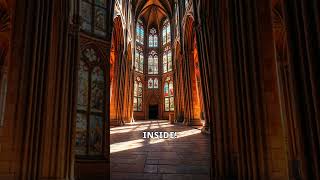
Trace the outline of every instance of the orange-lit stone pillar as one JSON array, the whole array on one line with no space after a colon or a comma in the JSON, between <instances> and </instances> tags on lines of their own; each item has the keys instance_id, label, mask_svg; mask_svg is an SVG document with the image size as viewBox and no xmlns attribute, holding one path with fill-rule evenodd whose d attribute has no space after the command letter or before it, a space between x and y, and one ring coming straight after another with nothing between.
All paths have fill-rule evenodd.
<instances>
[{"instance_id":1,"label":"orange-lit stone pillar","mask_svg":"<svg viewBox=\"0 0 320 180\"><path fill-rule=\"evenodd\" d=\"M186 55L186 61L184 61L184 80L185 92L184 97L185 95L185 101L184 122L185 125L197 126L201 126L202 124L200 118L200 104L197 92L197 82L195 73L194 60L194 56L193 51L189 51Z\"/></svg>"}]
</instances>

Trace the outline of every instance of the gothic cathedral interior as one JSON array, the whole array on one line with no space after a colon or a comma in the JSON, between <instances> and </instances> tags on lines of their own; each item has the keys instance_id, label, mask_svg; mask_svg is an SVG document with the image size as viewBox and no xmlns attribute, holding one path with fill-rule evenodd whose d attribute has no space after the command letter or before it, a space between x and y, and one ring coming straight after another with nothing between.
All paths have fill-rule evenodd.
<instances>
[{"instance_id":1,"label":"gothic cathedral interior","mask_svg":"<svg viewBox=\"0 0 320 180\"><path fill-rule=\"evenodd\" d=\"M182 179L213 180L320 180L320 1L314 0L74 0L0 0L0 180L7 180L177 180Z\"/></svg>"}]
</instances>

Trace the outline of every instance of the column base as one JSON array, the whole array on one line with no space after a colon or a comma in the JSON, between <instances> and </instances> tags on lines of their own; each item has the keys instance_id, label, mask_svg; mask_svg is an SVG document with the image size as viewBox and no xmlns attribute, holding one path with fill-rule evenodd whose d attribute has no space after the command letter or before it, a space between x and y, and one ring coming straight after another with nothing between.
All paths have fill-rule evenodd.
<instances>
[{"instance_id":1,"label":"column base","mask_svg":"<svg viewBox=\"0 0 320 180\"><path fill-rule=\"evenodd\" d=\"M206 134L210 134L210 127L209 126L205 126L201 129L201 133Z\"/></svg>"},{"instance_id":2,"label":"column base","mask_svg":"<svg viewBox=\"0 0 320 180\"><path fill-rule=\"evenodd\" d=\"M184 125L191 126L203 126L203 125L200 119L185 119L183 123Z\"/></svg>"},{"instance_id":3,"label":"column base","mask_svg":"<svg viewBox=\"0 0 320 180\"><path fill-rule=\"evenodd\" d=\"M121 126L125 124L123 122L119 120L113 119L114 120L110 120L110 126Z\"/></svg>"}]
</instances>

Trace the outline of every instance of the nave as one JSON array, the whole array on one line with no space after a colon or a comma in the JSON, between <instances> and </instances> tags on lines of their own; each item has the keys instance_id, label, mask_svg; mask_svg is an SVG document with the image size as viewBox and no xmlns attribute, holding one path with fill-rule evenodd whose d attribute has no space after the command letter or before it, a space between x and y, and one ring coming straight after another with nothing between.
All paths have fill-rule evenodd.
<instances>
[{"instance_id":1,"label":"nave","mask_svg":"<svg viewBox=\"0 0 320 180\"><path fill-rule=\"evenodd\" d=\"M101 180L110 179L110 175L116 179L126 178L185 179L195 177L200 180L210 170L211 180L320 180L320 0L99 0L0 0L0 180ZM140 132L145 128L172 128L178 131L193 131L192 126L201 125L204 121L201 131L208 135L195 134L163 142L141 141ZM203 146L210 147L207 159L210 165L195 170L189 158L201 158L205 151L193 152L195 146ZM148 121L151 119L171 119L176 125L164 124L160 121ZM196 143L197 137L208 137L205 144L201 138ZM165 163L160 159L173 158ZM199 159L199 167L204 162ZM130 164L133 160L137 165Z\"/></svg>"},{"instance_id":2,"label":"nave","mask_svg":"<svg viewBox=\"0 0 320 180\"><path fill-rule=\"evenodd\" d=\"M110 133L111 134L110 141L111 146L110 149L110 156L111 180L189 180L195 179L200 180L210 180L210 166L209 143L209 136L204 134L198 128L200 127L192 127L175 124L171 124L166 120L149 120L145 121L139 121L119 127L112 127ZM161 132L165 131L168 132L177 132L177 139L143 139L143 131L154 132L156 131Z\"/></svg>"}]
</instances>

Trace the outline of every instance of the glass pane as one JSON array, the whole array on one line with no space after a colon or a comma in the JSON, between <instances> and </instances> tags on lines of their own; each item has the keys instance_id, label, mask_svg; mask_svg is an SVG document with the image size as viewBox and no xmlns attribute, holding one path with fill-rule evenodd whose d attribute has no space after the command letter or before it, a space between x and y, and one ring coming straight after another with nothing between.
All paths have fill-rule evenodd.
<instances>
[{"instance_id":1,"label":"glass pane","mask_svg":"<svg viewBox=\"0 0 320 180\"><path fill-rule=\"evenodd\" d=\"M167 38L167 42L168 42L172 41L169 39L171 38L170 31L170 25L168 24L167 28L166 32L167 30L167 36L166 34Z\"/></svg>"},{"instance_id":2,"label":"glass pane","mask_svg":"<svg viewBox=\"0 0 320 180\"><path fill-rule=\"evenodd\" d=\"M140 31L141 41L140 39L141 44L144 44L144 30L142 25L140 25Z\"/></svg>"},{"instance_id":3,"label":"glass pane","mask_svg":"<svg viewBox=\"0 0 320 180\"><path fill-rule=\"evenodd\" d=\"M92 17L92 5L84 1L82 1L81 4L81 13L80 11L81 17L81 29L82 29L89 32L91 31Z\"/></svg>"},{"instance_id":4,"label":"glass pane","mask_svg":"<svg viewBox=\"0 0 320 180\"><path fill-rule=\"evenodd\" d=\"M89 73L88 72L88 68L86 64L81 60L80 63L79 69L78 74L79 72L78 87L78 93L77 102L77 106L79 110L87 110L88 102L88 92L89 84L88 77Z\"/></svg>"},{"instance_id":5,"label":"glass pane","mask_svg":"<svg viewBox=\"0 0 320 180\"><path fill-rule=\"evenodd\" d=\"M153 80L150 78L148 81L148 87L149 89L153 88Z\"/></svg>"},{"instance_id":6,"label":"glass pane","mask_svg":"<svg viewBox=\"0 0 320 180\"><path fill-rule=\"evenodd\" d=\"M173 82L171 81L169 85L169 96L173 96L174 95Z\"/></svg>"},{"instance_id":7,"label":"glass pane","mask_svg":"<svg viewBox=\"0 0 320 180\"><path fill-rule=\"evenodd\" d=\"M174 97L170 97L170 111L174 111Z\"/></svg>"},{"instance_id":8,"label":"glass pane","mask_svg":"<svg viewBox=\"0 0 320 180\"><path fill-rule=\"evenodd\" d=\"M154 80L154 88L158 88L158 79L156 77Z\"/></svg>"},{"instance_id":9,"label":"glass pane","mask_svg":"<svg viewBox=\"0 0 320 180\"><path fill-rule=\"evenodd\" d=\"M164 96L167 97L169 96L169 86L167 82L166 82L164 86Z\"/></svg>"},{"instance_id":10,"label":"glass pane","mask_svg":"<svg viewBox=\"0 0 320 180\"><path fill-rule=\"evenodd\" d=\"M87 150L87 121L86 114L78 113L77 112L76 127L76 138L75 153L78 155L85 155Z\"/></svg>"},{"instance_id":11,"label":"glass pane","mask_svg":"<svg viewBox=\"0 0 320 180\"><path fill-rule=\"evenodd\" d=\"M154 45L152 46L157 47L158 47L158 36L156 34L154 37Z\"/></svg>"},{"instance_id":12,"label":"glass pane","mask_svg":"<svg viewBox=\"0 0 320 180\"><path fill-rule=\"evenodd\" d=\"M168 71L167 67L167 63L165 62L164 61L163 68L164 73L166 73Z\"/></svg>"},{"instance_id":13,"label":"glass pane","mask_svg":"<svg viewBox=\"0 0 320 180\"><path fill-rule=\"evenodd\" d=\"M138 108L138 111L142 111L142 98L138 98L138 106L137 104Z\"/></svg>"},{"instance_id":14,"label":"glass pane","mask_svg":"<svg viewBox=\"0 0 320 180\"><path fill-rule=\"evenodd\" d=\"M143 87L142 88L142 84L143 83L139 82L138 94L137 95L138 97L142 97Z\"/></svg>"},{"instance_id":15,"label":"glass pane","mask_svg":"<svg viewBox=\"0 0 320 180\"><path fill-rule=\"evenodd\" d=\"M153 36L151 35L149 35L149 47L153 47Z\"/></svg>"},{"instance_id":16,"label":"glass pane","mask_svg":"<svg viewBox=\"0 0 320 180\"><path fill-rule=\"evenodd\" d=\"M138 86L137 81L135 81L134 88L134 96L137 96L138 92L137 94L138 90Z\"/></svg>"},{"instance_id":17,"label":"glass pane","mask_svg":"<svg viewBox=\"0 0 320 180\"><path fill-rule=\"evenodd\" d=\"M139 54L140 53L136 52L135 57L135 67L136 71L139 71Z\"/></svg>"},{"instance_id":18,"label":"glass pane","mask_svg":"<svg viewBox=\"0 0 320 180\"><path fill-rule=\"evenodd\" d=\"M96 112L103 112L104 108L104 74L101 68L99 67L95 67L93 70L91 80L91 111Z\"/></svg>"},{"instance_id":19,"label":"glass pane","mask_svg":"<svg viewBox=\"0 0 320 180\"><path fill-rule=\"evenodd\" d=\"M166 33L165 26L162 32L162 37L163 45L166 44Z\"/></svg>"},{"instance_id":20,"label":"glass pane","mask_svg":"<svg viewBox=\"0 0 320 180\"><path fill-rule=\"evenodd\" d=\"M169 62L168 65L168 72L172 71L172 62Z\"/></svg>"},{"instance_id":21,"label":"glass pane","mask_svg":"<svg viewBox=\"0 0 320 180\"><path fill-rule=\"evenodd\" d=\"M134 98L133 107L134 111L135 111L139 110L137 108L137 103L138 105L137 101L137 98Z\"/></svg>"},{"instance_id":22,"label":"glass pane","mask_svg":"<svg viewBox=\"0 0 320 180\"><path fill-rule=\"evenodd\" d=\"M102 152L102 148L103 130L103 119L101 116L91 115L90 116L90 120L89 137L89 154L92 155L100 155Z\"/></svg>"},{"instance_id":23,"label":"glass pane","mask_svg":"<svg viewBox=\"0 0 320 180\"><path fill-rule=\"evenodd\" d=\"M95 19L94 23L95 21L94 30L95 34L103 36L107 35L106 34L106 11L102 8L96 6L95 9Z\"/></svg>"},{"instance_id":24,"label":"glass pane","mask_svg":"<svg viewBox=\"0 0 320 180\"><path fill-rule=\"evenodd\" d=\"M154 74L158 74L158 61L157 56L154 61Z\"/></svg>"},{"instance_id":25,"label":"glass pane","mask_svg":"<svg viewBox=\"0 0 320 180\"><path fill-rule=\"evenodd\" d=\"M169 105L169 98L165 98L165 111L169 111L170 110Z\"/></svg>"},{"instance_id":26,"label":"glass pane","mask_svg":"<svg viewBox=\"0 0 320 180\"><path fill-rule=\"evenodd\" d=\"M149 54L148 61L148 74L153 74L153 57L150 55Z\"/></svg>"},{"instance_id":27,"label":"glass pane","mask_svg":"<svg viewBox=\"0 0 320 180\"><path fill-rule=\"evenodd\" d=\"M171 51L169 51L168 54L168 71L172 71L172 58Z\"/></svg>"}]
</instances>

